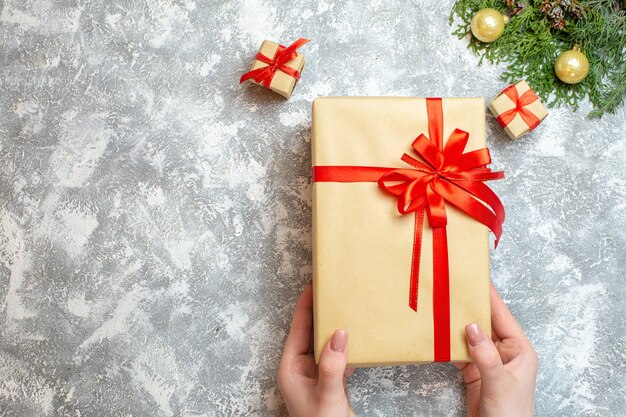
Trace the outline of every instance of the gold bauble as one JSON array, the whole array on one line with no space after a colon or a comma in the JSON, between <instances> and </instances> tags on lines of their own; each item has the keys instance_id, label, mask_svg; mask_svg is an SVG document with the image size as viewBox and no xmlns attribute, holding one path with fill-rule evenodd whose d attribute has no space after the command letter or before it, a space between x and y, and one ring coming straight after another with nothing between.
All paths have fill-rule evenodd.
<instances>
[{"instance_id":1,"label":"gold bauble","mask_svg":"<svg viewBox=\"0 0 626 417\"><path fill-rule=\"evenodd\" d=\"M569 84L575 84L580 82L588 75L589 69L589 62L586 56L581 51L579 46L575 45L572 50L562 52L557 58L555 62L555 71L558 78L563 82Z\"/></svg>"},{"instance_id":2,"label":"gold bauble","mask_svg":"<svg viewBox=\"0 0 626 417\"><path fill-rule=\"evenodd\" d=\"M478 11L473 17L471 23L471 31L475 38L482 42L488 43L493 42L502 36L505 26L508 21L508 17L503 15L495 9L490 8L486 8Z\"/></svg>"}]
</instances>

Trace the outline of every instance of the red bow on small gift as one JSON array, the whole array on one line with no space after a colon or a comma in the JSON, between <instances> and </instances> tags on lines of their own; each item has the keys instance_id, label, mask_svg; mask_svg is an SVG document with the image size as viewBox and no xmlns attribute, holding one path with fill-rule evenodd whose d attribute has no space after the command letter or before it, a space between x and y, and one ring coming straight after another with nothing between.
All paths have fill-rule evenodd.
<instances>
[{"instance_id":1,"label":"red bow on small gift","mask_svg":"<svg viewBox=\"0 0 626 417\"><path fill-rule=\"evenodd\" d=\"M280 44L272 59L258 52L255 59L269 65L267 66L255 69L242 75L240 84L249 79L253 79L267 88L269 88L275 74L279 70L293 77L297 80L301 79L299 71L287 66L286 64L297 57L296 50L310 41L306 39L300 38L287 47Z\"/></svg>"},{"instance_id":2,"label":"red bow on small gift","mask_svg":"<svg viewBox=\"0 0 626 417\"><path fill-rule=\"evenodd\" d=\"M511 85L501 92L506 95L515 105L515 107L500 114L497 118L497 120L501 127L506 127L514 118L518 113L524 121L529 127L532 132L542 121L532 112L525 107L539 99L535 94L532 89L527 90L520 98L516 85Z\"/></svg>"}]
</instances>

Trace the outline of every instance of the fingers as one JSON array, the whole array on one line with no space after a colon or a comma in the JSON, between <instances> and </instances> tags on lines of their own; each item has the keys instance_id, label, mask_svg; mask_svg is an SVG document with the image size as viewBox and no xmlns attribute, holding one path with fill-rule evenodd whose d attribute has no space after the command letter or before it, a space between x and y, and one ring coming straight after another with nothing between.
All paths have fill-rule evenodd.
<instances>
[{"instance_id":1,"label":"fingers","mask_svg":"<svg viewBox=\"0 0 626 417\"><path fill-rule=\"evenodd\" d=\"M474 363L480 374L482 381L488 383L497 381L504 373L504 366L499 353L491 339L487 337L476 323L472 323L466 326L466 332L468 348L469 353Z\"/></svg>"},{"instance_id":2,"label":"fingers","mask_svg":"<svg viewBox=\"0 0 626 417\"><path fill-rule=\"evenodd\" d=\"M491 333L492 341L494 341L494 343L502 339L493 326L492 324L491 329Z\"/></svg>"},{"instance_id":3,"label":"fingers","mask_svg":"<svg viewBox=\"0 0 626 417\"><path fill-rule=\"evenodd\" d=\"M453 362L453 365L460 371L462 371L468 364L468 362Z\"/></svg>"},{"instance_id":4,"label":"fingers","mask_svg":"<svg viewBox=\"0 0 626 417\"><path fill-rule=\"evenodd\" d=\"M491 320L493 328L496 334L502 339L511 338L517 339L520 338L526 339L525 334L498 293L495 288L491 284L490 293L492 316Z\"/></svg>"},{"instance_id":5,"label":"fingers","mask_svg":"<svg viewBox=\"0 0 626 417\"><path fill-rule=\"evenodd\" d=\"M296 304L289 334L285 344L283 357L292 357L300 354L304 354L308 353L310 346L312 337L311 336L313 324L313 309L312 286L310 282L303 291Z\"/></svg>"},{"instance_id":6,"label":"fingers","mask_svg":"<svg viewBox=\"0 0 626 417\"><path fill-rule=\"evenodd\" d=\"M345 330L336 330L330 340L324 348L321 354L319 364L319 378L318 387L321 396L328 397L340 397L345 396L344 387L344 376L346 371L347 357L347 343L348 335Z\"/></svg>"},{"instance_id":7,"label":"fingers","mask_svg":"<svg viewBox=\"0 0 626 417\"><path fill-rule=\"evenodd\" d=\"M506 305L492 284L490 290L492 313L492 324L493 334L497 336L499 340L496 341L497 350L500 354L501 361L507 365L517 359L519 364L527 371L532 373L536 373L537 363L537 355L532 345Z\"/></svg>"}]
</instances>

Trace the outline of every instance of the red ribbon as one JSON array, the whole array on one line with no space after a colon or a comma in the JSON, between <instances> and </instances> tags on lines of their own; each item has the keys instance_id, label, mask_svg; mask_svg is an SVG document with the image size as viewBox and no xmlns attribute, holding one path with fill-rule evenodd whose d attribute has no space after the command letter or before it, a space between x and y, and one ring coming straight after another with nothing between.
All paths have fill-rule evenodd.
<instances>
[{"instance_id":1,"label":"red ribbon","mask_svg":"<svg viewBox=\"0 0 626 417\"><path fill-rule=\"evenodd\" d=\"M520 98L516 85L511 85L502 91L515 105L515 107L500 114L497 118L497 120L501 127L506 127L514 118L518 113L524 121L529 127L531 132L540 124L541 120L536 115L525 107L539 99L535 94L532 89L527 90Z\"/></svg>"},{"instance_id":2,"label":"red ribbon","mask_svg":"<svg viewBox=\"0 0 626 417\"><path fill-rule=\"evenodd\" d=\"M300 38L287 47L279 45L272 59L258 52L255 59L269 65L247 72L241 76L240 84L249 79L253 79L267 88L269 88L275 74L279 70L293 77L297 80L301 79L299 71L287 66L286 64L296 58L298 54L295 51L303 45L310 41L306 39Z\"/></svg>"},{"instance_id":3,"label":"red ribbon","mask_svg":"<svg viewBox=\"0 0 626 417\"><path fill-rule=\"evenodd\" d=\"M409 301L410 308L417 312L420 256L425 210L429 225L433 230L433 309L434 331L434 362L450 362L450 312L448 250L446 229L447 221L445 201L464 212L490 229L495 235L496 248L502 232L502 225L505 215L503 206L497 196L484 182L504 178L504 172L494 172L486 166L492 162L487 148L464 152L470 134L456 128L443 148L443 120L442 99L429 97L426 101L428 120L429 139L421 133L412 143L412 147L420 157L421 161L405 153L401 159L413 168L404 169L356 166L313 166L313 182L377 182L379 187L397 197L397 209L402 215L415 211L415 220Z\"/></svg>"}]
</instances>

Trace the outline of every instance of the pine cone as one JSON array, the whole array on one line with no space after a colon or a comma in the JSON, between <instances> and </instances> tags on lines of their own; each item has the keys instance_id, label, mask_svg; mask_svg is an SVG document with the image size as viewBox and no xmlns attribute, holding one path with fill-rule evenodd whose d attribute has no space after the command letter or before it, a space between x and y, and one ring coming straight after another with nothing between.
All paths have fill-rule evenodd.
<instances>
[{"instance_id":1,"label":"pine cone","mask_svg":"<svg viewBox=\"0 0 626 417\"><path fill-rule=\"evenodd\" d=\"M525 7L524 3L520 2L511 2L512 4L512 6L510 6L510 14L511 16L515 16L521 14L523 11Z\"/></svg>"},{"instance_id":2,"label":"pine cone","mask_svg":"<svg viewBox=\"0 0 626 417\"><path fill-rule=\"evenodd\" d=\"M557 6L553 8L549 14L549 17L554 20L560 20L564 19L564 13L563 9L559 6L557 4Z\"/></svg>"},{"instance_id":3,"label":"pine cone","mask_svg":"<svg viewBox=\"0 0 626 417\"><path fill-rule=\"evenodd\" d=\"M554 4L549 0L543 0L542 4L541 4L539 9L542 13L547 14L549 14L552 10L554 8Z\"/></svg>"},{"instance_id":4,"label":"pine cone","mask_svg":"<svg viewBox=\"0 0 626 417\"><path fill-rule=\"evenodd\" d=\"M583 13L583 9L581 5L577 4L576 4L574 5L573 5L570 12L575 19L576 20L577 20L581 18Z\"/></svg>"}]
</instances>

